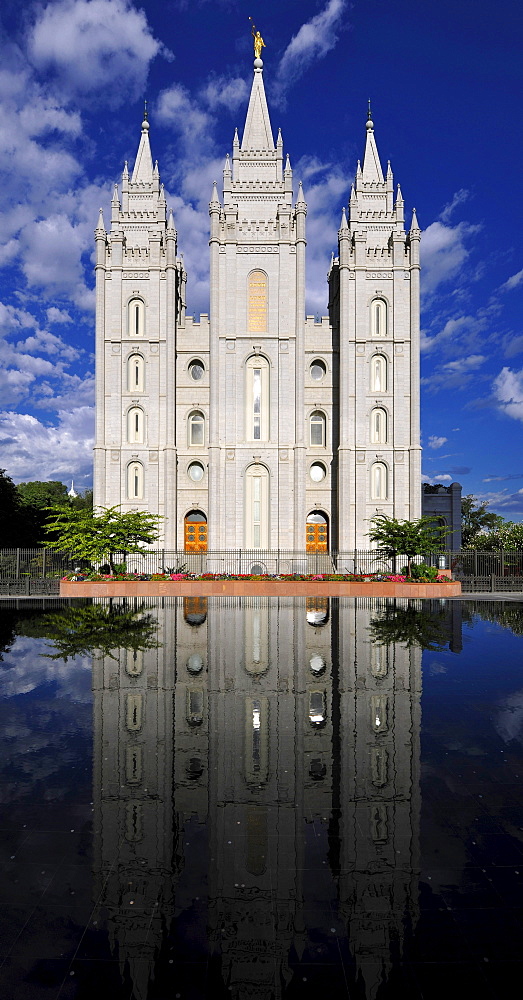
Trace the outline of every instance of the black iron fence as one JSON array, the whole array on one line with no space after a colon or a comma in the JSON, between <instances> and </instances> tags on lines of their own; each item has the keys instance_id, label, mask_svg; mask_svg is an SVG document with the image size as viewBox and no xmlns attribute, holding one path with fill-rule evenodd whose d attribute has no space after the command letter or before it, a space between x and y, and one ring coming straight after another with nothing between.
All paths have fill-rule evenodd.
<instances>
[{"instance_id":1,"label":"black iron fence","mask_svg":"<svg viewBox=\"0 0 523 1000\"><path fill-rule=\"evenodd\" d=\"M192 573L249 574L253 573L279 575L302 573L306 574L341 573L367 574L401 572L407 561L403 554L392 560L376 550L309 552L291 550L227 549L202 552L190 552L162 549L145 549L139 554L127 555L126 560L127 571L152 574L163 571ZM454 577L462 581L464 591L523 590L523 551L485 552L465 549L460 551L435 552L415 559L443 569L451 569ZM80 564L70 554L44 548L25 549L24 548L0 549L0 593L49 593L53 582ZM120 563L124 561L122 552L117 558ZM98 563L93 568L100 569L104 564Z\"/></svg>"}]
</instances>

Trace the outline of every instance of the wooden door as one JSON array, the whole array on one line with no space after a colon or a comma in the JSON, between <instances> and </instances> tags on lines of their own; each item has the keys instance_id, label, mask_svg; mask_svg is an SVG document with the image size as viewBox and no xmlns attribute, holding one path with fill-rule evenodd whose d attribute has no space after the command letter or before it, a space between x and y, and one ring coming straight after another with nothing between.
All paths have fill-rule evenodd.
<instances>
[{"instance_id":1,"label":"wooden door","mask_svg":"<svg viewBox=\"0 0 523 1000\"><path fill-rule=\"evenodd\" d=\"M306 527L306 552L326 552L328 547L328 540L327 523L321 523L307 522Z\"/></svg>"},{"instance_id":2,"label":"wooden door","mask_svg":"<svg viewBox=\"0 0 523 1000\"><path fill-rule=\"evenodd\" d=\"M186 552L207 552L207 523L203 521L196 522L186 520L184 528L184 547Z\"/></svg>"}]
</instances>

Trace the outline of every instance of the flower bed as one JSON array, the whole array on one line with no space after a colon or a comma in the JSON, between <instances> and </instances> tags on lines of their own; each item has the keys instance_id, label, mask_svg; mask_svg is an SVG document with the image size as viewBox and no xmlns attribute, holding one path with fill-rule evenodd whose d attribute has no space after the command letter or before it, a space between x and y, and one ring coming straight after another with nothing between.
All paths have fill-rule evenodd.
<instances>
[{"instance_id":1,"label":"flower bed","mask_svg":"<svg viewBox=\"0 0 523 1000\"><path fill-rule=\"evenodd\" d=\"M292 574L277 576L242 574L218 574L208 573L198 577L185 574L141 574L91 575L90 580L78 574L63 578L60 585L60 596L76 597L191 596L247 596L251 595L324 597L331 596L362 596L435 598L457 596L461 593L461 583L450 580L447 576L437 578L434 582L409 580L401 575L387 576L368 576L348 574Z\"/></svg>"}]
</instances>

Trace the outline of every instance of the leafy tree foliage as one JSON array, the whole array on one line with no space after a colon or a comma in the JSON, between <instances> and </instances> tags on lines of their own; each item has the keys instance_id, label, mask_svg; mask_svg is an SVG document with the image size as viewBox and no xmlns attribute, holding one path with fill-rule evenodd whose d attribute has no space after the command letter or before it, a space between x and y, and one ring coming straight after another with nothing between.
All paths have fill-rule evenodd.
<instances>
[{"instance_id":1,"label":"leafy tree foliage","mask_svg":"<svg viewBox=\"0 0 523 1000\"><path fill-rule=\"evenodd\" d=\"M407 576L412 576L411 565L414 555L422 555L437 551L443 547L445 538L449 530L436 524L430 516L425 516L413 521L395 519L379 513L372 518L372 526L369 537L386 556L394 561L399 554L407 557Z\"/></svg>"},{"instance_id":2,"label":"leafy tree foliage","mask_svg":"<svg viewBox=\"0 0 523 1000\"><path fill-rule=\"evenodd\" d=\"M507 551L512 550L523 551L523 524L504 520L500 518L501 524L486 533L477 534L471 538L467 547L470 548L483 551Z\"/></svg>"},{"instance_id":3,"label":"leafy tree foliage","mask_svg":"<svg viewBox=\"0 0 523 1000\"><path fill-rule=\"evenodd\" d=\"M20 499L16 486L11 478L4 469L0 469L0 524L2 528L0 547L13 548L27 543L24 522L24 513L21 506Z\"/></svg>"},{"instance_id":4,"label":"leafy tree foliage","mask_svg":"<svg viewBox=\"0 0 523 1000\"><path fill-rule=\"evenodd\" d=\"M71 552L73 556L81 561L98 562L108 559L112 573L115 569L115 555L120 552L125 558L128 553L141 553L143 544L150 544L157 541L159 533L158 526L162 516L140 511L129 511L123 512L116 506L96 510L65 508L60 505L54 505L47 509L51 512L47 530L54 539L51 546L62 551Z\"/></svg>"},{"instance_id":5,"label":"leafy tree foliage","mask_svg":"<svg viewBox=\"0 0 523 1000\"><path fill-rule=\"evenodd\" d=\"M131 610L121 605L106 607L99 605L89 605L81 607L70 607L46 616L40 626L42 634L53 642L53 652L46 654L50 659L63 659L66 663L69 658L79 655L89 655L106 656L116 659L119 651L125 649L135 651L158 648L160 644L156 637L158 622L152 615L135 609Z\"/></svg>"},{"instance_id":6,"label":"leafy tree foliage","mask_svg":"<svg viewBox=\"0 0 523 1000\"><path fill-rule=\"evenodd\" d=\"M486 533L500 528L505 522L503 517L488 510L488 502L481 503L474 495L467 495L461 499L462 531L462 545L465 549L470 547L481 549L486 538ZM474 544L479 534L481 544ZM495 546L499 548L503 546Z\"/></svg>"}]
</instances>

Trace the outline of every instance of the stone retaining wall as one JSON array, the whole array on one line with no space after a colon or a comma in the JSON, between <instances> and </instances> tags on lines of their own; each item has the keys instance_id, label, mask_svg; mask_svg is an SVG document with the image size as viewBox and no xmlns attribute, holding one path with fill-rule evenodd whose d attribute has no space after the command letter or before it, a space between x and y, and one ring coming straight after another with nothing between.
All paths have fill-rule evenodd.
<instances>
[{"instance_id":1,"label":"stone retaining wall","mask_svg":"<svg viewBox=\"0 0 523 1000\"><path fill-rule=\"evenodd\" d=\"M350 582L322 581L258 581L240 580L122 581L102 583L62 581L60 583L60 597L152 597L247 596L355 597L428 598L442 598L459 596L461 592L461 583L455 580L447 584L434 583Z\"/></svg>"}]
</instances>

